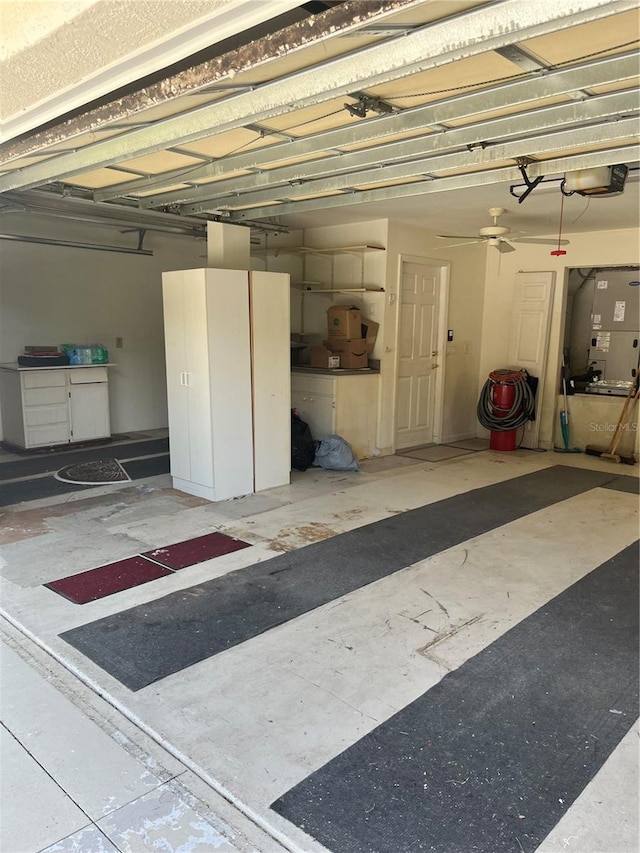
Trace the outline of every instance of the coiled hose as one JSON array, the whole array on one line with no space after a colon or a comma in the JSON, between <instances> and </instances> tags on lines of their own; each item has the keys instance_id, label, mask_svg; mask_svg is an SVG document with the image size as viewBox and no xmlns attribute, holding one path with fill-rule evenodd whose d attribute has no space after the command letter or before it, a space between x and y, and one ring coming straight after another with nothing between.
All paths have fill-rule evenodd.
<instances>
[{"instance_id":1,"label":"coiled hose","mask_svg":"<svg viewBox=\"0 0 640 853\"><path fill-rule=\"evenodd\" d=\"M491 372L481 392L477 407L477 417L482 426L491 431L505 431L514 429L521 426L528 420L533 420L535 413L535 398L523 372L516 372L504 369ZM498 383L503 384L509 384L514 386L514 399L512 404L508 409L499 407L493 402L492 395L493 386Z\"/></svg>"}]
</instances>

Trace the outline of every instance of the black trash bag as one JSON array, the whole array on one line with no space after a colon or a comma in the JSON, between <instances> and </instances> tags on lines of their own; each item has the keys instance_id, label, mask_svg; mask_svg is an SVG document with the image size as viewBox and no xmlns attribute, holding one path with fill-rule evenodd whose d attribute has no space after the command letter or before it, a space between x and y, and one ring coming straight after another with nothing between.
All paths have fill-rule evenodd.
<instances>
[{"instance_id":1,"label":"black trash bag","mask_svg":"<svg viewBox=\"0 0 640 853\"><path fill-rule=\"evenodd\" d=\"M315 456L315 443L313 439L309 425L301 419L297 412L292 409L291 414L291 463L292 469L303 471L307 470L313 463Z\"/></svg>"}]
</instances>

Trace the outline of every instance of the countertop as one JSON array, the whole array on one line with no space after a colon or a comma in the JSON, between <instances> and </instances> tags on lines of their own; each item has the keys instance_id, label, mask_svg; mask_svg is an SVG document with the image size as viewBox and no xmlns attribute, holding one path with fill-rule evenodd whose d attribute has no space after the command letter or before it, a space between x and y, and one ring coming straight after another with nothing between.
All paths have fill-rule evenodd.
<instances>
[{"instance_id":1,"label":"countertop","mask_svg":"<svg viewBox=\"0 0 640 853\"><path fill-rule=\"evenodd\" d=\"M367 368L354 369L342 368L318 368L303 366L291 366L291 373L319 375L325 375L337 377L347 375L380 375L379 369Z\"/></svg>"},{"instance_id":2,"label":"countertop","mask_svg":"<svg viewBox=\"0 0 640 853\"><path fill-rule=\"evenodd\" d=\"M33 366L21 366L16 362L14 363L8 363L0 364L0 369L5 370L10 370L18 372L27 371L50 370L105 367L117 366L115 363L91 364L77 365L67 364L63 365Z\"/></svg>"}]
</instances>

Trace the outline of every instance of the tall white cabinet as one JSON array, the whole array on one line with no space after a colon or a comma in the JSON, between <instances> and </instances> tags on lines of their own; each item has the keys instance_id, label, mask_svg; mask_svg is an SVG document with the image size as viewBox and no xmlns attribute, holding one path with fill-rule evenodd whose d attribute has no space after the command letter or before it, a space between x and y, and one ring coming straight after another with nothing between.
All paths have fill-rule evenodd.
<instances>
[{"instance_id":1,"label":"tall white cabinet","mask_svg":"<svg viewBox=\"0 0 640 853\"><path fill-rule=\"evenodd\" d=\"M284 274L208 268L163 273L163 290L171 471L174 488L214 501L232 498L290 482L289 299L289 276Z\"/></svg>"}]
</instances>

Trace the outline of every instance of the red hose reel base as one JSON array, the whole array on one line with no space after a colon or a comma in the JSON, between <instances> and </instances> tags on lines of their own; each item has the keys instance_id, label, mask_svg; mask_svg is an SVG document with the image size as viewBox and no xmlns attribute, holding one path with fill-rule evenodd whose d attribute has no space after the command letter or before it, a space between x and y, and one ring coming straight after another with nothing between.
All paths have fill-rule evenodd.
<instances>
[{"instance_id":1,"label":"red hose reel base","mask_svg":"<svg viewBox=\"0 0 640 853\"><path fill-rule=\"evenodd\" d=\"M494 384L491 389L491 398L493 413L496 418L505 417L511 412L515 398L515 385L519 382L524 380L524 374L520 371L511 371L501 370L490 373L489 377ZM490 434L490 449L500 451L512 451L516 449L517 441L517 429L499 431L493 429Z\"/></svg>"}]
</instances>

